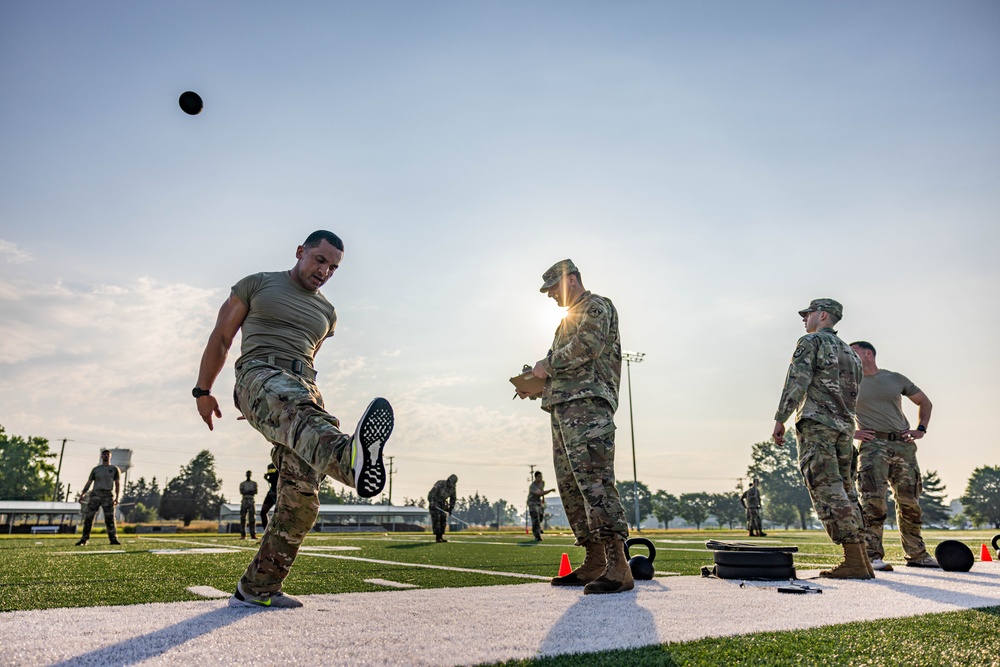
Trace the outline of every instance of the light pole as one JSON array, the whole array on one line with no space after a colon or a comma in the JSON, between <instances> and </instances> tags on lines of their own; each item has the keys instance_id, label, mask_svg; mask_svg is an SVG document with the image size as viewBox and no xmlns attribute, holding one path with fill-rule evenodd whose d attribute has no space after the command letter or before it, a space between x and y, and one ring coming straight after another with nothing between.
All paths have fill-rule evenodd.
<instances>
[{"instance_id":1,"label":"light pole","mask_svg":"<svg viewBox=\"0 0 1000 667\"><path fill-rule=\"evenodd\" d=\"M637 352L623 351L622 358L626 362L629 405L630 426L633 461L633 491L635 514L635 524L637 532L641 532L637 485L637 471L635 450L634 429L632 398L630 376L630 367L631 363L642 363L645 353Z\"/></svg>"}]
</instances>

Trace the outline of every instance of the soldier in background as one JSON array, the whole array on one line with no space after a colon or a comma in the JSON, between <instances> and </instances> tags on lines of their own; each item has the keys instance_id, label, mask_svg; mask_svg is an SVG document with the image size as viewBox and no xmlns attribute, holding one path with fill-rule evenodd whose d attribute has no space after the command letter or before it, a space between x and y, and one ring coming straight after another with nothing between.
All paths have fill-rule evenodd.
<instances>
[{"instance_id":1,"label":"soldier in background","mask_svg":"<svg viewBox=\"0 0 1000 667\"><path fill-rule=\"evenodd\" d=\"M192 391L200 417L212 431L214 418L222 418L221 408L211 390L223 367L237 333L242 332L241 356L236 362L234 401L247 422L272 444L271 458L279 472L276 507L271 523L228 604L233 607L295 608L303 604L281 590L305 537L315 524L319 509L319 487L326 476L357 490L359 497L373 497L382 491L386 478L382 452L395 424L392 408L384 398L376 398L365 408L353 435L341 431L339 419L327 411L316 381L315 357L325 340L333 336L337 320L336 310L319 290L341 265L345 246L337 234L317 229L295 251L296 262L289 271L255 273L238 280L221 309L202 356L196 385Z\"/></svg>"},{"instance_id":2,"label":"soldier in background","mask_svg":"<svg viewBox=\"0 0 1000 667\"><path fill-rule=\"evenodd\" d=\"M747 490L741 495L740 502L745 507L748 536L767 536L762 532L761 511L761 498L759 490L759 485L755 478L749 485Z\"/></svg>"},{"instance_id":3,"label":"soldier in background","mask_svg":"<svg viewBox=\"0 0 1000 667\"><path fill-rule=\"evenodd\" d=\"M936 568L940 565L927 551L921 535L922 513L919 503L922 486L921 474L916 458L916 440L924 437L933 407L928 397L906 377L898 373L877 368L875 347L866 341L858 341L850 344L861 360L863 371L857 405L857 430L853 436L859 441L858 484L866 527L865 533L868 556L875 570L892 571L892 566L884 561L883 533L887 510L886 493L890 485L896 502L898 526L907 566ZM912 431L901 407L902 395L918 406L918 427Z\"/></svg>"},{"instance_id":4,"label":"soldier in background","mask_svg":"<svg viewBox=\"0 0 1000 667\"><path fill-rule=\"evenodd\" d=\"M84 510L83 534L75 546L82 546L88 543L95 515L99 509L103 509L108 538L111 545L120 545L117 535L115 519L115 511L120 495L120 470L115 466L111 465L111 451L102 449L100 456L101 464L93 468L81 493L81 497L85 497L93 484L93 490Z\"/></svg>"},{"instance_id":5,"label":"soldier in background","mask_svg":"<svg viewBox=\"0 0 1000 667\"><path fill-rule=\"evenodd\" d=\"M255 497L258 492L258 486L256 482L251 479L252 472L249 469L246 473L246 478L240 485L239 489L241 496L240 525L241 529L241 539L247 539L247 525L249 522L250 535L251 539L257 539L256 534L256 522Z\"/></svg>"},{"instance_id":6,"label":"soldier in background","mask_svg":"<svg viewBox=\"0 0 1000 667\"><path fill-rule=\"evenodd\" d=\"M628 535L628 527L615 483L614 466L614 414L617 408L622 357L617 312L611 300L586 290L579 271L572 260L565 259L545 271L540 291L568 310L556 331L552 345L545 358L537 362L532 369L533 375L546 381L542 393L542 409L550 413L554 465L559 493L578 544L587 548L583 565L565 576L553 578L552 585L584 586L584 594L621 592L634 589L634 581L625 556L624 542ZM519 391L521 399L531 397Z\"/></svg>"},{"instance_id":7,"label":"soldier in background","mask_svg":"<svg viewBox=\"0 0 1000 667\"><path fill-rule=\"evenodd\" d=\"M832 328L843 317L842 305L833 299L816 299L800 312L807 334L799 339L788 369L783 391L775 417L773 440L779 447L784 443L784 422L797 411L795 427L798 433L798 463L815 510L832 540L843 548L844 560L836 568L819 572L821 577L848 579L870 579L875 577L864 546L864 526L855 488L856 458L853 443L855 409L862 372L860 359Z\"/></svg>"},{"instance_id":8,"label":"soldier in background","mask_svg":"<svg viewBox=\"0 0 1000 667\"><path fill-rule=\"evenodd\" d=\"M268 513L275 504L277 495L277 486L279 474L275 465L273 463L268 464L267 471L264 476L264 480L268 483L269 487L263 501L260 513L262 526L262 530L266 530L268 522Z\"/></svg>"},{"instance_id":9,"label":"soldier in background","mask_svg":"<svg viewBox=\"0 0 1000 667\"><path fill-rule=\"evenodd\" d=\"M542 523L544 522L545 502L544 496L555 491L555 488L545 490L544 485L543 475L541 471L535 471L533 482L529 488L529 492L527 502L528 509L532 524L532 532L536 541L542 541Z\"/></svg>"},{"instance_id":10,"label":"soldier in background","mask_svg":"<svg viewBox=\"0 0 1000 667\"><path fill-rule=\"evenodd\" d=\"M428 495L428 502L432 523L432 527L435 537L435 541L441 543L448 541L443 537L447 523L447 516L453 512L457 497L456 487L458 479L456 475L452 474L445 480L439 480L433 486Z\"/></svg>"}]
</instances>

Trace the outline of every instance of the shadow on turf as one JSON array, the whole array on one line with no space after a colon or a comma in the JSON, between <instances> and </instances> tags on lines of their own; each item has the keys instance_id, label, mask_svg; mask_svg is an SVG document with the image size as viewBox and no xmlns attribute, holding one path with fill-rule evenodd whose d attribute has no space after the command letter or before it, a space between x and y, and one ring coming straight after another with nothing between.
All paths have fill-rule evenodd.
<instances>
[{"instance_id":1,"label":"shadow on turf","mask_svg":"<svg viewBox=\"0 0 1000 667\"><path fill-rule=\"evenodd\" d=\"M265 613L270 610L249 608L233 609L228 607L214 609L206 613L151 633L126 639L118 643L55 663L52 667L66 667L83 664L110 665L132 665L163 654L174 648L194 639L245 618L248 614Z\"/></svg>"},{"instance_id":2,"label":"shadow on turf","mask_svg":"<svg viewBox=\"0 0 1000 667\"><path fill-rule=\"evenodd\" d=\"M669 592L669 587L658 581L636 582L636 589L629 592L606 595L585 595L579 588L580 599L568 609L552 627L539 646L539 654L585 653L618 648L633 647L660 643L653 614L637 603L637 592L642 589L644 595Z\"/></svg>"},{"instance_id":3,"label":"shadow on turf","mask_svg":"<svg viewBox=\"0 0 1000 667\"><path fill-rule=\"evenodd\" d=\"M929 585L921 585L912 583L909 576L906 580L892 580L892 573L886 574L880 573L876 581L877 585L881 585L907 595L932 601L941 600L942 589ZM997 597L988 597L970 593L949 593L949 601L956 601L950 596L961 596L957 603L969 608L988 607L996 606L998 601ZM974 583L982 588L984 593L993 593L997 591L997 583L1000 583L1000 575L991 573L974 573L980 575ZM929 570L925 573L919 573L925 577L931 579L946 578L939 575L939 571Z\"/></svg>"}]
</instances>

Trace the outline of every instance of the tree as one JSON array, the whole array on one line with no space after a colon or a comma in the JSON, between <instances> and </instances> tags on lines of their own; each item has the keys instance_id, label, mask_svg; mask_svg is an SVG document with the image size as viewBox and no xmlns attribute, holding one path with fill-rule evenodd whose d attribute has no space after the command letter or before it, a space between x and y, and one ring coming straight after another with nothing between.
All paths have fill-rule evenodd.
<instances>
[{"instance_id":1,"label":"tree","mask_svg":"<svg viewBox=\"0 0 1000 667\"><path fill-rule=\"evenodd\" d=\"M484 496L480 496L477 491L473 495L466 498L457 498L455 506L452 515L469 525L487 525L495 521L495 513L488 498Z\"/></svg>"},{"instance_id":2,"label":"tree","mask_svg":"<svg viewBox=\"0 0 1000 667\"><path fill-rule=\"evenodd\" d=\"M143 476L136 481L129 482L123 491L119 507L126 522L136 523L154 520L156 515L156 511L160 504L162 495L155 476L149 484L145 480ZM138 515L140 506L142 510L142 519ZM148 516L152 510L152 519Z\"/></svg>"},{"instance_id":3,"label":"tree","mask_svg":"<svg viewBox=\"0 0 1000 667\"><path fill-rule=\"evenodd\" d=\"M422 497L414 499L404 496L403 501L403 506L413 506L423 508L427 507L427 499Z\"/></svg>"},{"instance_id":4,"label":"tree","mask_svg":"<svg viewBox=\"0 0 1000 667\"><path fill-rule=\"evenodd\" d=\"M679 498L679 513L682 518L690 524L695 524L696 529L700 529L702 523L706 520L710 513L711 499L709 494L703 492L682 494Z\"/></svg>"},{"instance_id":5,"label":"tree","mask_svg":"<svg viewBox=\"0 0 1000 667\"><path fill-rule=\"evenodd\" d=\"M996 529L1000 529L1000 466L986 466L975 469L967 484L965 493L960 500L964 507L964 513L975 525L990 524Z\"/></svg>"},{"instance_id":6,"label":"tree","mask_svg":"<svg viewBox=\"0 0 1000 667\"><path fill-rule=\"evenodd\" d=\"M55 466L47 460L56 456L50 451L47 438L8 436L4 428L0 425L0 499L9 500L51 500L54 496L54 482Z\"/></svg>"},{"instance_id":7,"label":"tree","mask_svg":"<svg viewBox=\"0 0 1000 667\"><path fill-rule=\"evenodd\" d=\"M219 515L219 509L226 499L219 493L222 483L216 475L214 456L207 450L203 450L186 466L182 467L178 476L168 482L163 492L160 504L160 515L165 519L181 519L186 527L195 519L216 519Z\"/></svg>"},{"instance_id":8,"label":"tree","mask_svg":"<svg viewBox=\"0 0 1000 667\"><path fill-rule=\"evenodd\" d=\"M630 526L636 529L635 505L633 483L632 481L618 480L616 485L624 511L626 519ZM636 482L635 487L638 491L639 507L639 522L641 525L642 520L653 513L652 494L648 486L641 482Z\"/></svg>"},{"instance_id":9,"label":"tree","mask_svg":"<svg viewBox=\"0 0 1000 667\"><path fill-rule=\"evenodd\" d=\"M679 509L679 502L677 497L659 489L653 496L652 501L652 513L656 518L660 522L667 528L674 517L678 515Z\"/></svg>"},{"instance_id":10,"label":"tree","mask_svg":"<svg viewBox=\"0 0 1000 667\"><path fill-rule=\"evenodd\" d=\"M763 504L762 517L766 518L771 514L777 515L781 512L777 506L784 505L792 508L797 512L801 529L807 529L812 510L812 503L798 467L796 451L797 451L794 429L787 432L784 446L778 446L771 440L754 444L752 448L752 464L748 469L748 475L759 480Z\"/></svg>"},{"instance_id":11,"label":"tree","mask_svg":"<svg viewBox=\"0 0 1000 667\"><path fill-rule=\"evenodd\" d=\"M936 471L927 471L922 478L922 491L919 499L923 522L929 526L942 527L947 525L949 517L949 509L945 501L945 487Z\"/></svg>"},{"instance_id":12,"label":"tree","mask_svg":"<svg viewBox=\"0 0 1000 667\"><path fill-rule=\"evenodd\" d=\"M320 504L342 504L341 496L337 493L330 478L324 478L319 487L318 498Z\"/></svg>"},{"instance_id":13,"label":"tree","mask_svg":"<svg viewBox=\"0 0 1000 667\"><path fill-rule=\"evenodd\" d=\"M727 524L731 530L735 523L742 520L745 516L745 511L740 501L740 495L734 491L722 493L712 494L709 497L709 505L711 514L715 517L721 528L723 524Z\"/></svg>"},{"instance_id":14,"label":"tree","mask_svg":"<svg viewBox=\"0 0 1000 667\"><path fill-rule=\"evenodd\" d=\"M373 505L375 501L371 498L363 498L357 495L349 488L345 487L342 493L338 496L341 502L338 504L353 505Z\"/></svg>"},{"instance_id":15,"label":"tree","mask_svg":"<svg viewBox=\"0 0 1000 667\"><path fill-rule=\"evenodd\" d=\"M795 507L784 504L771 504L767 516L766 521L771 524L783 526L785 530L788 530L799 521L799 514Z\"/></svg>"}]
</instances>

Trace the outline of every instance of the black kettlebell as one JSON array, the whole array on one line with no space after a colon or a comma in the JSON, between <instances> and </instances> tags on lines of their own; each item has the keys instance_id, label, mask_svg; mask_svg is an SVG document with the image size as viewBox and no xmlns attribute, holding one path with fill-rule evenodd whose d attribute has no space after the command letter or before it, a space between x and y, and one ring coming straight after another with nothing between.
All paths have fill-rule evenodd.
<instances>
[{"instance_id":1,"label":"black kettlebell","mask_svg":"<svg viewBox=\"0 0 1000 667\"><path fill-rule=\"evenodd\" d=\"M995 552L997 552L999 559L1000 557L1000 534L996 534L992 539L991 543Z\"/></svg>"},{"instance_id":2,"label":"black kettlebell","mask_svg":"<svg viewBox=\"0 0 1000 667\"><path fill-rule=\"evenodd\" d=\"M654 578L655 569L653 564L656 554L654 545L649 539L641 538L630 538L625 541L625 552L632 575L634 579L643 580L650 580ZM649 553L648 557L640 555L630 556L630 547L637 544L646 547Z\"/></svg>"}]
</instances>

